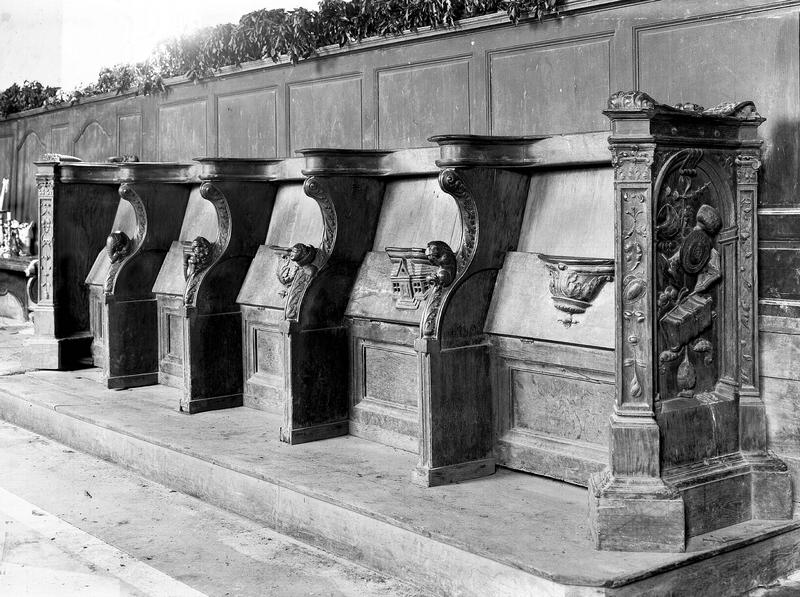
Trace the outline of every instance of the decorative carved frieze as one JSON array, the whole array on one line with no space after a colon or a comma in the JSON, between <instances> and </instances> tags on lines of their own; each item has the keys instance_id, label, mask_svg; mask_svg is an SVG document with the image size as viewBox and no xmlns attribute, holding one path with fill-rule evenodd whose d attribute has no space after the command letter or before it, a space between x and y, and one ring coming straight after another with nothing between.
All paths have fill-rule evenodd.
<instances>
[{"instance_id":1,"label":"decorative carved frieze","mask_svg":"<svg viewBox=\"0 0 800 597\"><path fill-rule=\"evenodd\" d=\"M45 303L52 302L53 284L53 214L54 182L52 178L38 178L37 183L40 217L39 278L39 301Z\"/></svg>"},{"instance_id":2,"label":"decorative carved frieze","mask_svg":"<svg viewBox=\"0 0 800 597\"><path fill-rule=\"evenodd\" d=\"M544 262L550 277L550 282L549 286L552 299L556 309L568 314L568 318L557 320L568 328L580 322L574 319L574 315L585 313L599 294L606 282L611 282L614 278L614 259L570 257L538 254L539 259Z\"/></svg>"}]
</instances>

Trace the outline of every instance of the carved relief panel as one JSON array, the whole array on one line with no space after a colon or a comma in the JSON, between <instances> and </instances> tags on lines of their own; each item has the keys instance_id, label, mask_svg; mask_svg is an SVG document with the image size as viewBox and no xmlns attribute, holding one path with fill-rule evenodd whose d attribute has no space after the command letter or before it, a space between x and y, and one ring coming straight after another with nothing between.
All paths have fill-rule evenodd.
<instances>
[{"instance_id":1,"label":"carved relief panel","mask_svg":"<svg viewBox=\"0 0 800 597\"><path fill-rule=\"evenodd\" d=\"M671 156L659 175L655 211L655 254L657 318L658 389L662 400L677 397L702 397L714 391L721 374L719 353L722 346L722 311L725 305L724 294L735 291L724 277L724 249L720 241L720 234L726 221L730 221L730 192L727 186L716 184L713 178L714 167L702 149L688 149Z\"/></svg>"}]
</instances>

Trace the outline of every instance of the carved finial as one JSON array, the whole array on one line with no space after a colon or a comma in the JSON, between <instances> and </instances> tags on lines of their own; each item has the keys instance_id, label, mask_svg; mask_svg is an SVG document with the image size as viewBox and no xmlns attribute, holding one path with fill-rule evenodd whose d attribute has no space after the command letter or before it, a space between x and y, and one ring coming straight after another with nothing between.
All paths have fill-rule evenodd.
<instances>
[{"instance_id":1,"label":"carved finial","mask_svg":"<svg viewBox=\"0 0 800 597\"><path fill-rule=\"evenodd\" d=\"M130 253L130 239L125 232L118 230L113 232L107 237L106 246L107 253L112 264L122 260Z\"/></svg>"},{"instance_id":2,"label":"carved finial","mask_svg":"<svg viewBox=\"0 0 800 597\"><path fill-rule=\"evenodd\" d=\"M610 110L628 110L632 111L651 110L655 109L657 102L650 96L644 92L633 90L635 91L619 91L611 95L608 100L607 107Z\"/></svg>"}]
</instances>

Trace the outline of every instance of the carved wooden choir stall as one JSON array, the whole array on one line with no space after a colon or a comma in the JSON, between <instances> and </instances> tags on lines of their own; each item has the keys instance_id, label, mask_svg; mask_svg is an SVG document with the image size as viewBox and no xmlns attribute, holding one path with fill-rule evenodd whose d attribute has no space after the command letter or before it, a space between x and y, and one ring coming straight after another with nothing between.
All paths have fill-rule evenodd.
<instances>
[{"instance_id":1,"label":"carved wooden choir stall","mask_svg":"<svg viewBox=\"0 0 800 597\"><path fill-rule=\"evenodd\" d=\"M109 388L127 388L158 383L159 357L157 306L152 288L171 243L178 238L190 191L191 165L156 163L133 162L120 164L118 173L120 205L105 247L98 255L86 281L90 288L90 319L94 339L92 353L95 366L102 367L104 378Z\"/></svg>"},{"instance_id":2,"label":"carved wooden choir stall","mask_svg":"<svg viewBox=\"0 0 800 597\"><path fill-rule=\"evenodd\" d=\"M117 169L114 164L89 164L72 157L46 154L41 162L36 162L39 209L38 301L33 310L34 334L26 343L23 356L24 367L43 369L66 369L91 362L92 337L89 318L89 291L84 283L97 253L105 246L108 233L112 226L119 203Z\"/></svg>"},{"instance_id":3,"label":"carved wooden choir stall","mask_svg":"<svg viewBox=\"0 0 800 597\"><path fill-rule=\"evenodd\" d=\"M273 160L206 158L200 160L198 180L193 184L178 238L172 244L152 288L158 304L159 383L181 388L180 411L190 413L242 405L242 365L241 314L236 299L252 259L265 235L273 208L276 188L271 184Z\"/></svg>"},{"instance_id":4,"label":"carved wooden choir stall","mask_svg":"<svg viewBox=\"0 0 800 597\"><path fill-rule=\"evenodd\" d=\"M761 144L756 131L763 120L750 101L706 110L695 104L661 105L642 92L620 92L609 98L610 152L606 133L548 137L436 136L436 147L397 152L313 148L290 160L201 159L197 165L39 163L41 253L34 335L27 361L40 368L63 368L89 350L89 305L84 278L91 287L95 363L102 363L109 388L157 382L181 388L180 410L188 413L242 405L284 413L280 439L292 445L349 433L420 455L413 479L427 487L493 474L496 464L588 486L592 534L599 549L683 551L688 538L747 520L791 518L792 487L785 465L769 452L758 371L756 211Z\"/></svg>"},{"instance_id":5,"label":"carved wooden choir stall","mask_svg":"<svg viewBox=\"0 0 800 597\"><path fill-rule=\"evenodd\" d=\"M284 161L285 178L279 188L268 232L254 259L237 300L242 309L246 405L284 413L280 439L290 444L348 434L348 378L347 335L343 323L343 314L356 273L366 251L371 247L384 190L379 163L386 151L320 150L301 150L305 158Z\"/></svg>"}]
</instances>

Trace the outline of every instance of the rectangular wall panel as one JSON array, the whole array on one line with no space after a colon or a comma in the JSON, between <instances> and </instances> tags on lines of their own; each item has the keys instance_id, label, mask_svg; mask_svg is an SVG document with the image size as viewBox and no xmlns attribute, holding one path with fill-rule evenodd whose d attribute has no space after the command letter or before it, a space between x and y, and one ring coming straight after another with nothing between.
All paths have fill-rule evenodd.
<instances>
[{"instance_id":1,"label":"rectangular wall panel","mask_svg":"<svg viewBox=\"0 0 800 597\"><path fill-rule=\"evenodd\" d=\"M489 53L487 69L490 92L489 119L490 133L496 135L558 134L601 131L610 127L602 112L610 92L610 38L605 36L561 41L555 44L533 46Z\"/></svg>"},{"instance_id":2,"label":"rectangular wall panel","mask_svg":"<svg viewBox=\"0 0 800 597\"><path fill-rule=\"evenodd\" d=\"M135 155L142 158L142 135L141 114L128 114L119 116L118 123L119 136L118 141L118 155Z\"/></svg>"},{"instance_id":3,"label":"rectangular wall panel","mask_svg":"<svg viewBox=\"0 0 800 597\"><path fill-rule=\"evenodd\" d=\"M470 133L469 92L469 59L457 59L377 71L378 109L378 147L390 149L432 145L426 139L434 134L447 134Z\"/></svg>"},{"instance_id":4,"label":"rectangular wall panel","mask_svg":"<svg viewBox=\"0 0 800 597\"><path fill-rule=\"evenodd\" d=\"M197 157L203 157L207 155L207 123L206 116L207 102L203 100L198 100L187 103L160 106L158 112L158 161L185 161Z\"/></svg>"},{"instance_id":5,"label":"rectangular wall panel","mask_svg":"<svg viewBox=\"0 0 800 597\"><path fill-rule=\"evenodd\" d=\"M362 148L362 104L361 75L330 79L319 79L315 81L291 84L288 88L289 120L289 150L288 155L293 156L295 150L312 147Z\"/></svg>"},{"instance_id":6,"label":"rectangular wall panel","mask_svg":"<svg viewBox=\"0 0 800 597\"><path fill-rule=\"evenodd\" d=\"M753 100L767 120L759 129L759 134L767 140L767 157L761 170L760 205L782 206L799 205L800 175L800 93L796 80L800 69L800 30L797 13L779 13L768 11L737 19L705 19L693 22L674 22L635 30L636 67L638 71L638 88L652 95L657 101L671 104L683 101L691 101L710 108L723 101Z\"/></svg>"},{"instance_id":7,"label":"rectangular wall panel","mask_svg":"<svg viewBox=\"0 0 800 597\"><path fill-rule=\"evenodd\" d=\"M50 136L50 152L62 154L70 154L72 151L70 128L68 124L64 124L51 127Z\"/></svg>"},{"instance_id":8,"label":"rectangular wall panel","mask_svg":"<svg viewBox=\"0 0 800 597\"><path fill-rule=\"evenodd\" d=\"M12 179L12 174L14 155L14 140L13 136L2 136L0 139L0 179L5 178ZM14 187L9 186L9 192Z\"/></svg>"},{"instance_id":9,"label":"rectangular wall panel","mask_svg":"<svg viewBox=\"0 0 800 597\"><path fill-rule=\"evenodd\" d=\"M217 97L217 109L219 144L218 156L225 157L269 158L277 157L276 93L275 89L267 89Z\"/></svg>"}]
</instances>

